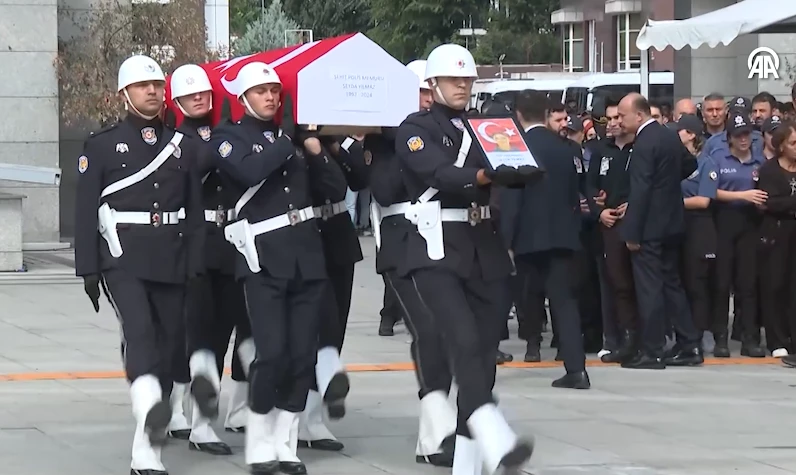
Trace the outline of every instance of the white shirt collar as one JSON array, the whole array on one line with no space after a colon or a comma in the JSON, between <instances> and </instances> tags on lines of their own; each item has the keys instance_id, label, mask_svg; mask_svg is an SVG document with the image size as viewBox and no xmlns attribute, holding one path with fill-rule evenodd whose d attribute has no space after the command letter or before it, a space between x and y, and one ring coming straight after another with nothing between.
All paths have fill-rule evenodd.
<instances>
[{"instance_id":1,"label":"white shirt collar","mask_svg":"<svg viewBox=\"0 0 796 475\"><path fill-rule=\"evenodd\" d=\"M540 127L544 127L544 124L534 124L530 126L529 126L523 130L527 133L530 130L534 128Z\"/></svg>"},{"instance_id":2,"label":"white shirt collar","mask_svg":"<svg viewBox=\"0 0 796 475\"><path fill-rule=\"evenodd\" d=\"M636 136L638 136L643 129L648 125L651 123L656 122L655 119L651 118L649 119L641 125L637 131Z\"/></svg>"}]
</instances>

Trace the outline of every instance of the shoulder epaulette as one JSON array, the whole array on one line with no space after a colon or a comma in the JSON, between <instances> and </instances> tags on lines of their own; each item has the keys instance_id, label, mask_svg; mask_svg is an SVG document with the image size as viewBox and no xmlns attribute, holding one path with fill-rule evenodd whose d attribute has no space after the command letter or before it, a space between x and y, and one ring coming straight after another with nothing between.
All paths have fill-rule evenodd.
<instances>
[{"instance_id":1,"label":"shoulder epaulette","mask_svg":"<svg viewBox=\"0 0 796 475\"><path fill-rule=\"evenodd\" d=\"M118 122L111 124L104 127L96 131L94 131L90 132L88 138L87 136L87 140L94 138L115 129L118 126L119 122Z\"/></svg>"}]
</instances>

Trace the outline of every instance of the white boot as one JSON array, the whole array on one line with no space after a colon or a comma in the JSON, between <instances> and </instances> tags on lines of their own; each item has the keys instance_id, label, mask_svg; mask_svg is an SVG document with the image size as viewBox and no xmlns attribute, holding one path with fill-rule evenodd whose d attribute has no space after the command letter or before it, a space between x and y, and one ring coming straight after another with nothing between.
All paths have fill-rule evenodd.
<instances>
[{"instance_id":1,"label":"white boot","mask_svg":"<svg viewBox=\"0 0 796 475\"><path fill-rule=\"evenodd\" d=\"M493 403L483 405L474 411L467 422L469 429L479 448L482 456L485 468L488 474L493 474L500 468L507 470L517 470L530 459L533 449L533 444L525 441L519 441L515 433L510 427L501 413Z\"/></svg>"},{"instance_id":2,"label":"white boot","mask_svg":"<svg viewBox=\"0 0 796 475\"><path fill-rule=\"evenodd\" d=\"M311 389L308 394L305 409L299 416L298 435L299 444L303 447L314 448L319 450L336 451L342 450L344 447L329 430L325 424L323 416L323 402L320 393Z\"/></svg>"},{"instance_id":3,"label":"white boot","mask_svg":"<svg viewBox=\"0 0 796 475\"><path fill-rule=\"evenodd\" d=\"M275 446L274 434L276 419L276 409L272 409L268 414L259 414L252 411L248 412L246 427L245 450L245 462L252 468L257 468L258 471L265 472L271 471L275 472L279 467Z\"/></svg>"},{"instance_id":4,"label":"white boot","mask_svg":"<svg viewBox=\"0 0 796 475\"><path fill-rule=\"evenodd\" d=\"M349 380L337 349L333 347L326 347L319 350L317 354L316 373L316 378L318 390L327 406L330 418L335 419L342 418L345 414L345 409L344 402L350 388Z\"/></svg>"},{"instance_id":5,"label":"white boot","mask_svg":"<svg viewBox=\"0 0 796 475\"><path fill-rule=\"evenodd\" d=\"M483 471L483 463L478 445L474 440L458 435L455 440L455 449L453 462L452 475L482 475Z\"/></svg>"},{"instance_id":6,"label":"white boot","mask_svg":"<svg viewBox=\"0 0 796 475\"><path fill-rule=\"evenodd\" d=\"M418 461L432 462L429 457L443 452L441 445L446 438L451 436L455 433L457 421L456 413L448 400L448 395L443 391L437 390L427 394L420 400L420 421L416 454Z\"/></svg>"},{"instance_id":7,"label":"white boot","mask_svg":"<svg viewBox=\"0 0 796 475\"><path fill-rule=\"evenodd\" d=\"M297 456L298 430L298 414L278 409L276 411L274 438L277 459L280 463L280 467L285 468L281 471L289 473L296 473L299 466L303 467L304 465Z\"/></svg>"},{"instance_id":8,"label":"white boot","mask_svg":"<svg viewBox=\"0 0 796 475\"><path fill-rule=\"evenodd\" d=\"M216 358L213 352L205 349L194 352L190 357L189 366L191 378L191 384L190 389L193 404L199 408L204 417L214 419L218 413L218 404L220 389L220 377L217 366Z\"/></svg>"},{"instance_id":9,"label":"white boot","mask_svg":"<svg viewBox=\"0 0 796 475\"><path fill-rule=\"evenodd\" d=\"M162 439L165 434L165 426L168 420L168 406L162 403L162 391L158 378L152 375L144 375L135 379L131 385L130 390L132 409L136 422L136 427L132 447L131 469L140 471L149 470L166 471L161 459L161 445L153 445L149 433ZM160 433L155 435L155 428ZM158 430L156 426L161 426Z\"/></svg>"},{"instance_id":10,"label":"white boot","mask_svg":"<svg viewBox=\"0 0 796 475\"><path fill-rule=\"evenodd\" d=\"M242 432L246 425L248 414L248 402L249 384L246 382L240 382L232 380L233 389L232 394L228 403L226 416L224 425L226 430L232 432Z\"/></svg>"},{"instance_id":11,"label":"white boot","mask_svg":"<svg viewBox=\"0 0 796 475\"><path fill-rule=\"evenodd\" d=\"M184 407L186 402L189 384L174 383L172 389L170 399L172 414L167 430L170 437L181 439L188 439L191 427L185 415L185 411Z\"/></svg>"}]
</instances>

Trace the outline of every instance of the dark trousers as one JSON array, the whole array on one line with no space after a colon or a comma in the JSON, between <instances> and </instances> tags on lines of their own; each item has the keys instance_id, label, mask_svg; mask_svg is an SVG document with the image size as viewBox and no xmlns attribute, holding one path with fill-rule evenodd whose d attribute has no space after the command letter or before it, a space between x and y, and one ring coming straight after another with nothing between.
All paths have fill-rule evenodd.
<instances>
[{"instance_id":1,"label":"dark trousers","mask_svg":"<svg viewBox=\"0 0 796 475\"><path fill-rule=\"evenodd\" d=\"M429 310L422 302L412 280L398 276L393 270L383 274L384 279L400 308L405 320L406 326L412 337L412 342L410 346L411 357L415 365L415 372L419 387L418 395L420 399L429 393L435 391L449 392L452 381L452 375L448 359L448 355L442 335L436 328L434 319Z\"/></svg>"},{"instance_id":2,"label":"dark trousers","mask_svg":"<svg viewBox=\"0 0 796 475\"><path fill-rule=\"evenodd\" d=\"M712 214L692 211L687 216L686 224L687 228L683 245L681 273L684 286L690 305L695 326L700 333L713 329L714 306L716 273L716 229Z\"/></svg>"},{"instance_id":3,"label":"dark trousers","mask_svg":"<svg viewBox=\"0 0 796 475\"><path fill-rule=\"evenodd\" d=\"M658 241L644 241L639 250L631 253L634 280L641 319L642 349L650 355L659 357L663 355L665 343L665 336L668 332L668 321L673 326L679 344L686 349L698 345L701 340L701 336L694 325L686 295L681 283L679 274L680 252L680 243L679 238L664 242Z\"/></svg>"},{"instance_id":4,"label":"dark trousers","mask_svg":"<svg viewBox=\"0 0 796 475\"><path fill-rule=\"evenodd\" d=\"M420 269L410 274L414 289L420 299L426 306L445 342L445 346L458 387L458 413L457 434L470 437L466 422L475 410L488 403L494 403L492 392L495 380L496 360L501 330L505 321L505 305L507 288L504 281L485 281L479 277L463 278L446 269Z\"/></svg>"},{"instance_id":5,"label":"dark trousers","mask_svg":"<svg viewBox=\"0 0 796 475\"><path fill-rule=\"evenodd\" d=\"M576 291L581 322L581 327L585 342L591 346L602 342L602 331L601 298L597 264L591 249L576 254L576 273L579 279Z\"/></svg>"},{"instance_id":6,"label":"dark trousers","mask_svg":"<svg viewBox=\"0 0 796 475\"><path fill-rule=\"evenodd\" d=\"M127 380L131 382L140 376L149 374L158 377L165 396L170 393L174 376L180 369L176 366L183 362L183 356L186 352L185 323L183 311L185 292L185 285L159 283L143 280L133 276L121 269L111 269L103 273L102 286L114 309L121 326L122 338L122 353Z\"/></svg>"},{"instance_id":7,"label":"dark trousers","mask_svg":"<svg viewBox=\"0 0 796 475\"><path fill-rule=\"evenodd\" d=\"M515 305L518 328L518 336L522 341L539 343L542 341L542 328L543 324L547 319L543 293L533 292L529 285L528 276L517 272L516 275L511 276L509 282L509 287L512 299Z\"/></svg>"},{"instance_id":8,"label":"dark trousers","mask_svg":"<svg viewBox=\"0 0 796 475\"><path fill-rule=\"evenodd\" d=\"M196 351L204 349L212 351L216 357L219 374L223 371L224 361L233 329L236 331L235 349L236 350L240 342L251 336L251 329L246 308L242 282L236 280L234 276L225 274L215 270L211 270L195 280L188 290L186 304L188 343L187 359ZM232 376L235 381L247 381L237 353L234 351L232 361ZM178 380L178 382L188 382L188 380Z\"/></svg>"},{"instance_id":9,"label":"dark trousers","mask_svg":"<svg viewBox=\"0 0 796 475\"><path fill-rule=\"evenodd\" d=\"M619 349L621 342L619 329L615 318L616 313L615 298L608 279L606 265L604 255L602 254L596 257L596 262L600 284L601 306L604 349L614 351Z\"/></svg>"},{"instance_id":10,"label":"dark trousers","mask_svg":"<svg viewBox=\"0 0 796 475\"><path fill-rule=\"evenodd\" d=\"M728 329L730 292L734 290L735 310L735 318L740 320L742 334L751 337L758 335L758 293L757 284L759 243L760 239L757 215L755 209L738 209L726 206L718 210L716 217L718 248L716 263L716 275L714 291L714 316L711 330L715 333L726 333Z\"/></svg>"},{"instance_id":11,"label":"dark trousers","mask_svg":"<svg viewBox=\"0 0 796 475\"><path fill-rule=\"evenodd\" d=\"M388 272L386 272L381 275L384 283L383 307L380 313L381 318L390 321L396 322L402 319L404 315L404 312L397 296L392 286L389 285L388 280Z\"/></svg>"},{"instance_id":12,"label":"dark trousers","mask_svg":"<svg viewBox=\"0 0 796 475\"><path fill-rule=\"evenodd\" d=\"M329 276L324 294L319 323L319 341L318 348L334 347L340 352L342 351L347 323L350 311L354 273L354 264L339 265L327 262L327 272Z\"/></svg>"},{"instance_id":13,"label":"dark trousers","mask_svg":"<svg viewBox=\"0 0 796 475\"><path fill-rule=\"evenodd\" d=\"M639 308L634 281L634 272L630 253L620 235L619 227L622 223L618 223L610 228L602 226L605 262L607 277L614 299L616 310L615 316L616 325L620 331L632 331L637 329L639 318Z\"/></svg>"},{"instance_id":14,"label":"dark trousers","mask_svg":"<svg viewBox=\"0 0 796 475\"><path fill-rule=\"evenodd\" d=\"M566 250L551 251L520 255L515 257L518 272L527 276L530 288L537 294L543 293L547 295L551 309L551 318L553 322L554 330L558 337L559 352L563 359L565 367L568 373L584 371L585 365L585 358L578 303L575 293L575 289L578 279L575 252Z\"/></svg>"},{"instance_id":15,"label":"dark trousers","mask_svg":"<svg viewBox=\"0 0 796 475\"><path fill-rule=\"evenodd\" d=\"M266 414L275 407L293 413L302 412L305 408L307 395L315 380L315 367L317 355L319 317L327 284L327 280L278 279L259 273L247 276L244 280L244 293L256 351L256 357L250 372L250 409L256 413Z\"/></svg>"},{"instance_id":16,"label":"dark trousers","mask_svg":"<svg viewBox=\"0 0 796 475\"><path fill-rule=\"evenodd\" d=\"M761 242L760 257L760 298L762 317L765 327L766 340L769 351L784 348L794 352L793 342L796 331L796 264L796 220L781 220L775 226L776 231L766 233L765 240Z\"/></svg>"}]
</instances>

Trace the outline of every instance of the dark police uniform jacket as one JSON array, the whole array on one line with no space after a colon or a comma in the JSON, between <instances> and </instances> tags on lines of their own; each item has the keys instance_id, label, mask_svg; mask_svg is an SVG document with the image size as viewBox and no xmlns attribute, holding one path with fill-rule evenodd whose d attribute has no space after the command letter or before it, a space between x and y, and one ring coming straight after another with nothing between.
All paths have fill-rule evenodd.
<instances>
[{"instance_id":1,"label":"dark police uniform jacket","mask_svg":"<svg viewBox=\"0 0 796 475\"><path fill-rule=\"evenodd\" d=\"M203 271L202 253L204 237L200 179L195 164L200 151L192 141L183 138L179 146L158 169L138 183L102 198L101 193L104 188L145 168L166 146L176 132L158 119L149 121L129 114L124 120L91 134L85 142L83 154L78 161L78 174L76 205L75 263L77 276L87 276L116 268L121 269L133 276L146 281L178 284ZM117 229L123 253L119 258L112 257L107 244L98 231L98 207L106 201L111 208L121 212L150 212L151 223L158 223L162 212L175 212L184 207L186 218L173 225L118 224Z\"/></svg>"},{"instance_id":2,"label":"dark police uniform jacket","mask_svg":"<svg viewBox=\"0 0 796 475\"><path fill-rule=\"evenodd\" d=\"M477 171L488 165L474 138L462 169L454 166L461 146L466 116L464 112L451 109L436 102L429 111L422 111L409 115L400 126L396 134L395 149L402 166L401 176L413 203L431 186L440 191L430 200L441 202L442 208L465 209L474 205L489 206L491 186L478 186L477 181ZM398 271L400 275L406 275L415 270L427 268L439 268L453 271L462 278L477 276L485 280L501 279L510 276L511 262L491 220L485 220L474 226L465 222L446 222L442 223L445 254L443 259L435 261L428 257L425 240L415 229L408 235L406 257Z\"/></svg>"},{"instance_id":3,"label":"dark police uniform jacket","mask_svg":"<svg viewBox=\"0 0 796 475\"><path fill-rule=\"evenodd\" d=\"M397 128L384 128L381 134L368 135L365 140L365 148L372 154L372 160L370 166L370 188L373 199L383 207L410 201L409 195L401 178L402 170L401 161L395 154L395 137ZM379 274L397 270L406 256L406 246L409 234L417 232L415 226L401 214L383 218L381 225L381 245L377 252L376 259L376 270Z\"/></svg>"},{"instance_id":4,"label":"dark police uniform jacket","mask_svg":"<svg viewBox=\"0 0 796 475\"><path fill-rule=\"evenodd\" d=\"M202 190L203 210L208 211L214 211L217 217L216 222L210 222L205 219L206 239L205 237L204 260L207 269L221 272L226 275L234 275L237 252L232 244L225 240L223 229L229 215L228 210L233 210L239 195L235 187L225 186L218 170L213 150L209 143L212 135L211 119L209 114L206 118L196 119L186 117L177 129L185 134L186 138L196 142L202 153L197 156L197 166L198 174L202 180Z\"/></svg>"},{"instance_id":5,"label":"dark police uniform jacket","mask_svg":"<svg viewBox=\"0 0 796 475\"><path fill-rule=\"evenodd\" d=\"M533 155L541 167L546 170L545 176L540 180L521 189L503 189L500 199L501 205L501 222L505 244L518 255L555 250L580 250L581 246L579 235L581 228L580 195L580 180L575 164L578 159L569 140L560 137L543 126L535 126L526 133L526 140Z\"/></svg>"},{"instance_id":6,"label":"dark police uniform jacket","mask_svg":"<svg viewBox=\"0 0 796 475\"><path fill-rule=\"evenodd\" d=\"M228 186L236 186L240 196L249 188L265 180L264 184L239 213L238 219L247 219L252 224L312 206L311 189L318 187L331 194L340 190L342 177L338 167L326 155L312 156L295 146L287 136L279 136L279 127L272 121L262 121L246 115L238 122L226 121L214 130L211 142L222 177ZM263 274L274 278L286 279L321 280L327 277L323 247L316 218L293 226L285 227L254 237ZM237 251L237 276L242 277L252 275L244 259Z\"/></svg>"},{"instance_id":7,"label":"dark police uniform jacket","mask_svg":"<svg viewBox=\"0 0 796 475\"><path fill-rule=\"evenodd\" d=\"M367 169L364 159L364 151L361 144L356 141L347 150L340 148L338 153L330 153L330 149L324 145L324 156L331 159L326 164L334 175L334 180L338 187L334 189L330 186L313 188L312 193L313 206L329 209L329 205L345 200L347 188L357 191L367 188ZM321 217L318 221L327 260L329 264L340 266L348 266L360 261L363 257L358 237L348 211L334 216Z\"/></svg>"}]
</instances>

